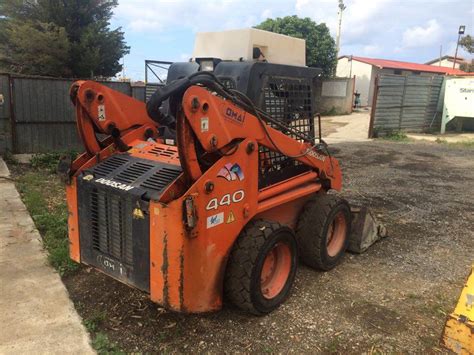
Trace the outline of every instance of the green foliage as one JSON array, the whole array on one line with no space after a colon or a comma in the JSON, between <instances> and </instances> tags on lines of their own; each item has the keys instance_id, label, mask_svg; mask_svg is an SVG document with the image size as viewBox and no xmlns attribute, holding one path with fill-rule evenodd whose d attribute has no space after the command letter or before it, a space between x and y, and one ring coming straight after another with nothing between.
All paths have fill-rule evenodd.
<instances>
[{"instance_id":1,"label":"green foliage","mask_svg":"<svg viewBox=\"0 0 474 355\"><path fill-rule=\"evenodd\" d=\"M94 349L99 353L97 354L124 354L124 352L121 352L117 345L111 342L106 334L101 332L97 332L99 333L96 333L92 342L92 345Z\"/></svg>"},{"instance_id":2,"label":"green foliage","mask_svg":"<svg viewBox=\"0 0 474 355\"><path fill-rule=\"evenodd\" d=\"M65 30L51 23L43 23L35 21L24 21L12 20L5 24L4 28L5 34L8 38L1 47L0 62L1 66L7 68L11 71L17 73L25 73L37 75L50 75L54 73L58 76L66 76L70 75L70 71L64 65L68 58L69 44ZM10 42L15 45L9 45Z\"/></svg>"},{"instance_id":3,"label":"green foliage","mask_svg":"<svg viewBox=\"0 0 474 355\"><path fill-rule=\"evenodd\" d=\"M474 37L470 36L471 35L466 35L461 38L459 42L459 45L467 51L468 53L473 54L474 52Z\"/></svg>"},{"instance_id":4,"label":"green foliage","mask_svg":"<svg viewBox=\"0 0 474 355\"><path fill-rule=\"evenodd\" d=\"M11 151L7 150L2 156L4 161L9 165L17 165L18 163L18 161L14 156Z\"/></svg>"},{"instance_id":5,"label":"green foliage","mask_svg":"<svg viewBox=\"0 0 474 355\"><path fill-rule=\"evenodd\" d=\"M70 151L65 153L38 153L33 155L30 162L31 167L38 169L46 169L51 173L55 173L57 169L58 163L62 156L69 156L73 161L76 157L78 153L74 151Z\"/></svg>"},{"instance_id":6,"label":"green foliage","mask_svg":"<svg viewBox=\"0 0 474 355\"><path fill-rule=\"evenodd\" d=\"M69 245L67 231L67 208L64 198L64 187L55 176L44 170L27 172L17 179L17 187L22 196L23 200L39 231L43 238L43 244L48 253L48 262L62 275L72 272L78 269L79 265L69 258Z\"/></svg>"},{"instance_id":7,"label":"green foliage","mask_svg":"<svg viewBox=\"0 0 474 355\"><path fill-rule=\"evenodd\" d=\"M309 18L300 18L295 15L281 18L272 19L268 19L256 26L256 28L286 35L294 37L301 38L306 40L306 65L323 69L324 76L329 77L334 75L337 63L337 53L334 39L331 37L329 29L325 23L317 24Z\"/></svg>"},{"instance_id":8,"label":"green foliage","mask_svg":"<svg viewBox=\"0 0 474 355\"><path fill-rule=\"evenodd\" d=\"M110 30L110 21L113 9L117 4L117 0L41 0L33 1L11 0L3 0L0 4L0 69L25 74L37 74L50 76L97 77L111 77L123 69L119 59L129 52L129 47L125 45L124 34L120 28Z\"/></svg>"},{"instance_id":9,"label":"green foliage","mask_svg":"<svg viewBox=\"0 0 474 355\"><path fill-rule=\"evenodd\" d=\"M387 135L382 138L384 139L394 141L408 141L409 139L407 135L404 132L400 131L394 131L387 134Z\"/></svg>"},{"instance_id":10,"label":"green foliage","mask_svg":"<svg viewBox=\"0 0 474 355\"><path fill-rule=\"evenodd\" d=\"M95 333L98 329L99 326L103 321L106 317L106 312L102 311L103 312L96 312L92 314L89 318L83 321L84 325L89 332L91 333Z\"/></svg>"},{"instance_id":11,"label":"green foliage","mask_svg":"<svg viewBox=\"0 0 474 355\"><path fill-rule=\"evenodd\" d=\"M466 72L468 72L470 73L474 72L474 58L470 63L466 62L461 63L460 65L460 69Z\"/></svg>"}]
</instances>

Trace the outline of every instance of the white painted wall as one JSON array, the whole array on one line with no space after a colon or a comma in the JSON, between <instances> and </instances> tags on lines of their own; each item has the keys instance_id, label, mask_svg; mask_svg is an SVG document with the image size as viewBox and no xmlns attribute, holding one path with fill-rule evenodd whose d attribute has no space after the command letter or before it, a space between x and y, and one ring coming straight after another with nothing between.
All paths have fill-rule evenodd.
<instances>
[{"instance_id":1,"label":"white painted wall","mask_svg":"<svg viewBox=\"0 0 474 355\"><path fill-rule=\"evenodd\" d=\"M267 61L271 63L292 65L299 66L305 66L305 40L261 30L251 28L245 29L216 32L201 32L196 34L195 45L194 44L193 58L206 57L210 57L236 61L242 58L246 61L253 61L253 47L259 47L263 53Z\"/></svg>"},{"instance_id":2,"label":"white painted wall","mask_svg":"<svg viewBox=\"0 0 474 355\"><path fill-rule=\"evenodd\" d=\"M448 60L449 59L442 59L440 62L439 60L429 65L436 66L440 66L444 67L453 68L453 62ZM458 69L460 69L460 63L459 57L456 62L455 68Z\"/></svg>"},{"instance_id":3,"label":"white painted wall","mask_svg":"<svg viewBox=\"0 0 474 355\"><path fill-rule=\"evenodd\" d=\"M339 59L336 71L336 77L351 77L356 76L355 87L355 91L360 93L361 103L362 106L370 106L373 92L373 86L375 78L373 71L377 69L371 65L354 60L350 61L345 57Z\"/></svg>"}]
</instances>

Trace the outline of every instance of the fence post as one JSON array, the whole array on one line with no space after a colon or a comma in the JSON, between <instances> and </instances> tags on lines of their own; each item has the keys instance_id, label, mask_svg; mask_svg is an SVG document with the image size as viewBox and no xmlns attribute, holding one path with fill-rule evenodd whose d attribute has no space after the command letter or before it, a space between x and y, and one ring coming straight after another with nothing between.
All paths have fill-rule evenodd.
<instances>
[{"instance_id":1,"label":"fence post","mask_svg":"<svg viewBox=\"0 0 474 355\"><path fill-rule=\"evenodd\" d=\"M368 138L373 138L374 132L373 132L375 116L377 100L379 89L379 75L377 75L374 82L374 90L371 110L369 127Z\"/></svg>"}]
</instances>

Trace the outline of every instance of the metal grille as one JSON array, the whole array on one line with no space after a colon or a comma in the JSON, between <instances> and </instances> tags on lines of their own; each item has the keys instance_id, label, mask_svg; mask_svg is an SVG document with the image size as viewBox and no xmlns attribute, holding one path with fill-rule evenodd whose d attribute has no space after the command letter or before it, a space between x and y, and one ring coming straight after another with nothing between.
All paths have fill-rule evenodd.
<instances>
[{"instance_id":1,"label":"metal grille","mask_svg":"<svg viewBox=\"0 0 474 355\"><path fill-rule=\"evenodd\" d=\"M275 119L288 126L311 137L314 136L313 104L312 95L312 86L310 80L306 79L294 79L275 77L270 77L263 89L263 109ZM296 160L287 157L278 152L273 151L261 146L260 149L260 180L259 184L261 188L271 184L283 180L306 170L306 167ZM293 138L301 142L301 139L291 134L289 134ZM279 127L273 125L273 128L279 129Z\"/></svg>"},{"instance_id":2,"label":"metal grille","mask_svg":"<svg viewBox=\"0 0 474 355\"><path fill-rule=\"evenodd\" d=\"M129 266L133 265L132 225L131 210L131 203L117 195L112 194L102 190L93 189L90 198L90 209L92 237L92 247L96 250L104 254L120 260L125 264Z\"/></svg>"},{"instance_id":3,"label":"metal grille","mask_svg":"<svg viewBox=\"0 0 474 355\"><path fill-rule=\"evenodd\" d=\"M158 156L164 156L170 158L178 158L178 154L177 149L173 147L174 148L169 147L165 148L159 146L155 146L147 153L152 154Z\"/></svg>"},{"instance_id":4,"label":"metal grille","mask_svg":"<svg viewBox=\"0 0 474 355\"><path fill-rule=\"evenodd\" d=\"M157 191L161 191L165 189L170 183L172 181L176 179L180 175L181 171L179 170L166 168L162 168L162 169L155 173L144 181L141 185L143 187Z\"/></svg>"},{"instance_id":5,"label":"metal grille","mask_svg":"<svg viewBox=\"0 0 474 355\"><path fill-rule=\"evenodd\" d=\"M116 180L125 183L132 183L134 182L144 174L148 172L149 170L153 168L153 165L144 163L142 162L135 162L127 167L126 169L122 171L113 178Z\"/></svg>"},{"instance_id":6,"label":"metal grille","mask_svg":"<svg viewBox=\"0 0 474 355\"><path fill-rule=\"evenodd\" d=\"M108 175L120 167L128 162L127 159L119 156L115 155L98 165L94 168L94 173L95 177L104 177Z\"/></svg>"}]
</instances>

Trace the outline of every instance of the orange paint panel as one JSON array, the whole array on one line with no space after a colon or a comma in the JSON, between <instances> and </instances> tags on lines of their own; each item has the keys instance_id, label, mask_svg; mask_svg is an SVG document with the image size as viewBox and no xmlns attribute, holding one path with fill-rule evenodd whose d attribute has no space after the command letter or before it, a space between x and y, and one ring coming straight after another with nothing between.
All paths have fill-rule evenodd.
<instances>
[{"instance_id":1,"label":"orange paint panel","mask_svg":"<svg viewBox=\"0 0 474 355\"><path fill-rule=\"evenodd\" d=\"M301 198L282 204L258 214L253 218L259 218L268 220L272 221L276 221L280 223L288 226L292 228L296 228L298 219L304 205L308 200L311 196L311 194L303 198Z\"/></svg>"},{"instance_id":2,"label":"orange paint panel","mask_svg":"<svg viewBox=\"0 0 474 355\"><path fill-rule=\"evenodd\" d=\"M78 214L77 201L77 197L76 178L73 178L70 184L66 185L66 192L68 212L68 226L69 248L69 254L71 259L77 262L80 262L80 250L79 231Z\"/></svg>"}]
</instances>

